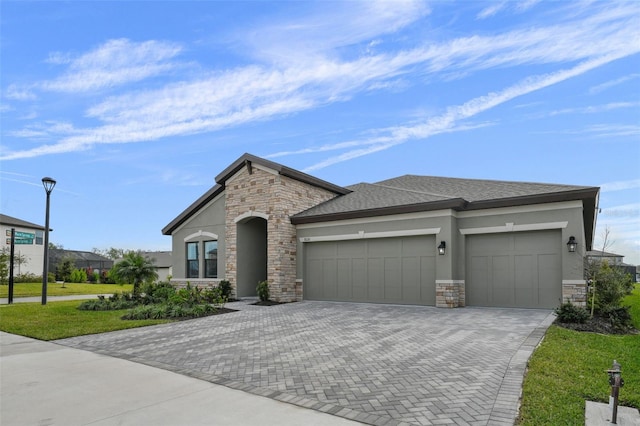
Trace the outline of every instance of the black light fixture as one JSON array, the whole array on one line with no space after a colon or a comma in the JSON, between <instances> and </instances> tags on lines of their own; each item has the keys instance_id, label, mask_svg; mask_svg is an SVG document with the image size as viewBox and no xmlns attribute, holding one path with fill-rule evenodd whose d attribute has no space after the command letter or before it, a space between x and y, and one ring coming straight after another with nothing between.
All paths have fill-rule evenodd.
<instances>
[{"instance_id":1,"label":"black light fixture","mask_svg":"<svg viewBox=\"0 0 640 426\"><path fill-rule=\"evenodd\" d=\"M43 274L42 277L42 305L46 305L47 299L48 266L49 222L50 195L56 184L55 180L49 177L45 177L41 179L46 193L46 209L44 249Z\"/></svg>"},{"instance_id":2,"label":"black light fixture","mask_svg":"<svg viewBox=\"0 0 640 426\"><path fill-rule=\"evenodd\" d=\"M578 244L574 236L570 236L569 239L569 241L567 243L568 251L573 253L574 252L576 251L577 245Z\"/></svg>"},{"instance_id":3,"label":"black light fixture","mask_svg":"<svg viewBox=\"0 0 640 426\"><path fill-rule=\"evenodd\" d=\"M445 241L441 241L440 245L437 247L439 255L444 255L446 250L446 245Z\"/></svg>"}]
</instances>

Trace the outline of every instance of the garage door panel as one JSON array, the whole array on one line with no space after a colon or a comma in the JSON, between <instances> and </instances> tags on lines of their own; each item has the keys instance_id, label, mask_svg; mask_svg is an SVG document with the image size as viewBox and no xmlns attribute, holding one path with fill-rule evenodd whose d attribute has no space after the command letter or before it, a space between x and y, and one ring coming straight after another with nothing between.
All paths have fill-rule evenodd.
<instances>
[{"instance_id":1,"label":"garage door panel","mask_svg":"<svg viewBox=\"0 0 640 426\"><path fill-rule=\"evenodd\" d=\"M384 299L384 258L369 258L367 265L368 290L369 301L378 301Z\"/></svg>"},{"instance_id":2,"label":"garage door panel","mask_svg":"<svg viewBox=\"0 0 640 426\"><path fill-rule=\"evenodd\" d=\"M538 303L538 295L536 290L536 284L538 280L537 270L534 266L535 262L534 256L530 255L518 255L514 257L515 265L514 283L515 303L516 306L525 306L532 303Z\"/></svg>"},{"instance_id":3,"label":"garage door panel","mask_svg":"<svg viewBox=\"0 0 640 426\"><path fill-rule=\"evenodd\" d=\"M547 231L521 232L499 234L471 235L466 238L467 256L466 292L468 305L510 307L551 308L557 306L561 291L561 231Z\"/></svg>"},{"instance_id":4,"label":"garage door panel","mask_svg":"<svg viewBox=\"0 0 640 426\"><path fill-rule=\"evenodd\" d=\"M367 264L366 260L362 258L352 259L352 300L365 300L368 298L367 283L367 269L366 271Z\"/></svg>"},{"instance_id":5,"label":"garage door panel","mask_svg":"<svg viewBox=\"0 0 640 426\"><path fill-rule=\"evenodd\" d=\"M351 285L352 279L352 259L337 259L337 298L341 300L350 300L352 297L352 289Z\"/></svg>"},{"instance_id":6,"label":"garage door panel","mask_svg":"<svg viewBox=\"0 0 640 426\"><path fill-rule=\"evenodd\" d=\"M402 292L403 300L421 300L421 278L420 258L416 257L402 257L402 270L401 274L402 284Z\"/></svg>"},{"instance_id":7,"label":"garage door panel","mask_svg":"<svg viewBox=\"0 0 640 426\"><path fill-rule=\"evenodd\" d=\"M554 278L557 276L561 276L561 264L560 259L556 256L544 254L538 256L539 294L540 303L549 306L556 306L561 303L562 294L561 287L554 285Z\"/></svg>"},{"instance_id":8,"label":"garage door panel","mask_svg":"<svg viewBox=\"0 0 640 426\"><path fill-rule=\"evenodd\" d=\"M384 263L384 300L392 302L400 302L402 299L402 287L401 262L399 258L385 258Z\"/></svg>"},{"instance_id":9,"label":"garage door panel","mask_svg":"<svg viewBox=\"0 0 640 426\"><path fill-rule=\"evenodd\" d=\"M323 274L323 297L324 297L330 300L337 300L337 286L338 284L337 269L336 265L337 263L335 259L324 259L322 264Z\"/></svg>"},{"instance_id":10,"label":"garage door panel","mask_svg":"<svg viewBox=\"0 0 640 426\"><path fill-rule=\"evenodd\" d=\"M341 300L435 305L435 238L431 236L419 236L415 237L399 237L328 242L314 242L305 245L305 257L304 298L314 300ZM333 263L323 263L319 266L319 260L333 261Z\"/></svg>"}]
</instances>

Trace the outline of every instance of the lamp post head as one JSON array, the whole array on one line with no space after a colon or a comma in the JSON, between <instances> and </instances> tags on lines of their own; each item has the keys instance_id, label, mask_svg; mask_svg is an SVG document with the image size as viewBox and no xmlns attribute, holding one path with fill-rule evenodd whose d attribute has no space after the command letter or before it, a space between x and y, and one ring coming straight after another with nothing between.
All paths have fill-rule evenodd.
<instances>
[{"instance_id":1,"label":"lamp post head","mask_svg":"<svg viewBox=\"0 0 640 426\"><path fill-rule=\"evenodd\" d=\"M41 179L45 190L47 194L50 194L54 188L56 184L56 180L53 179L49 177L45 177Z\"/></svg>"}]
</instances>

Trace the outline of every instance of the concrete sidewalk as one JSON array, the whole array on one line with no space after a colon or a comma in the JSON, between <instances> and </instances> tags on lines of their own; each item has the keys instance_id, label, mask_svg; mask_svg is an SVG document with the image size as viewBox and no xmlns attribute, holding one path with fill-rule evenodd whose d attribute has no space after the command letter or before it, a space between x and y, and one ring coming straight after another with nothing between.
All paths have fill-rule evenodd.
<instances>
[{"instance_id":1,"label":"concrete sidewalk","mask_svg":"<svg viewBox=\"0 0 640 426\"><path fill-rule=\"evenodd\" d=\"M79 295L57 296L47 296L47 302L65 301L74 300L79 300L94 299L101 295L107 297L111 296L111 294L94 294L92 295ZM35 296L31 297L13 297L13 303L41 303L42 299L41 296ZM0 305L4 305L8 304L8 298L0 298Z\"/></svg>"},{"instance_id":2,"label":"concrete sidewalk","mask_svg":"<svg viewBox=\"0 0 640 426\"><path fill-rule=\"evenodd\" d=\"M0 425L101 425L284 425L355 425L360 423L221 386L141 364L1 332L0 334Z\"/></svg>"}]
</instances>

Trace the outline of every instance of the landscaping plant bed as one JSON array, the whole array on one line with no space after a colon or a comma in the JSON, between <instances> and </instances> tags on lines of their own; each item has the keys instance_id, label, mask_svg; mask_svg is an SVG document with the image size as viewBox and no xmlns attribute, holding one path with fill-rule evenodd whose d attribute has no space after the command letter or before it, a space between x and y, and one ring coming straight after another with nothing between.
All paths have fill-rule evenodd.
<instances>
[{"instance_id":1,"label":"landscaping plant bed","mask_svg":"<svg viewBox=\"0 0 640 426\"><path fill-rule=\"evenodd\" d=\"M619 335L634 334L639 334L640 332L634 328L628 329L622 329L614 327L608 319L599 316L595 316L588 319L583 323L563 323L556 319L554 324L560 327L577 331L604 334L615 334Z\"/></svg>"},{"instance_id":2,"label":"landscaping plant bed","mask_svg":"<svg viewBox=\"0 0 640 426\"><path fill-rule=\"evenodd\" d=\"M284 304L290 302L279 302L268 300L264 301L259 301L251 304L251 305L262 306L272 306Z\"/></svg>"}]
</instances>

